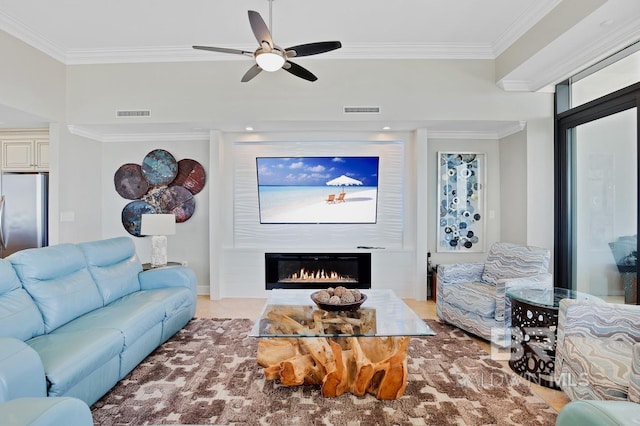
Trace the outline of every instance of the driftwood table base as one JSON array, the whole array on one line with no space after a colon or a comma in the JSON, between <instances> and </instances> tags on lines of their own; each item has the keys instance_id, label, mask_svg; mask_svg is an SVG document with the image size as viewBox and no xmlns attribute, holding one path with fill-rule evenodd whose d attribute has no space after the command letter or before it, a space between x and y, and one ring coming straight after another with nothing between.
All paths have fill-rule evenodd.
<instances>
[{"instance_id":1,"label":"driftwood table base","mask_svg":"<svg viewBox=\"0 0 640 426\"><path fill-rule=\"evenodd\" d=\"M302 321L294 315L290 316L279 312L271 312L268 317L284 332L296 333L305 337L277 338L261 339L258 344L257 363L264 368L266 380L279 380L282 385L295 386L306 384L320 385L323 397L336 397L348 392L358 396L368 393L375 395L378 399L389 400L396 399L403 395L407 384L407 349L411 338L404 336L382 337L316 337L308 335L325 329L329 323L331 327L337 327L347 333L352 332L354 327L368 327L371 318L360 319L333 317L325 318L315 313L312 321Z\"/></svg>"},{"instance_id":2,"label":"driftwood table base","mask_svg":"<svg viewBox=\"0 0 640 426\"><path fill-rule=\"evenodd\" d=\"M305 337L301 338L273 338L261 340L258 345L257 361L264 369L266 380L279 380L282 385L295 386L306 384L321 385L322 395L326 397L336 397L346 392L361 396L367 393L373 394L379 399L389 400L396 399L403 395L407 382L407 364L406 357L410 337L352 337L340 338Z\"/></svg>"}]
</instances>

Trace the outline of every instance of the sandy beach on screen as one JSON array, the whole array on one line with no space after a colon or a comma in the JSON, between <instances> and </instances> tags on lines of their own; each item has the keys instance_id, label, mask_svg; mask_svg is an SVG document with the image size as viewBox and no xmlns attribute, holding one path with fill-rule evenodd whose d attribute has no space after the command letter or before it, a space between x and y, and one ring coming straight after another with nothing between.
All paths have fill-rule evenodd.
<instances>
[{"instance_id":1,"label":"sandy beach on screen","mask_svg":"<svg viewBox=\"0 0 640 426\"><path fill-rule=\"evenodd\" d=\"M277 211L269 215L268 221L271 223L317 223L321 222L325 223L329 222L334 223L375 223L376 219L377 190L359 190L347 188L344 202L328 203L324 200L305 206L286 211ZM339 190L334 193L338 196Z\"/></svg>"}]
</instances>

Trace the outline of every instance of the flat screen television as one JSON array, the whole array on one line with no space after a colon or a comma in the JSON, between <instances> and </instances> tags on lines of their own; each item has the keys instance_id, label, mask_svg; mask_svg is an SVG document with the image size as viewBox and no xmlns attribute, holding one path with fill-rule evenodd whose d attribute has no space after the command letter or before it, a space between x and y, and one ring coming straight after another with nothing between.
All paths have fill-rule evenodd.
<instances>
[{"instance_id":1,"label":"flat screen television","mask_svg":"<svg viewBox=\"0 0 640 426\"><path fill-rule=\"evenodd\" d=\"M375 224L377 219L378 176L379 157L258 157L256 159L260 224Z\"/></svg>"}]
</instances>

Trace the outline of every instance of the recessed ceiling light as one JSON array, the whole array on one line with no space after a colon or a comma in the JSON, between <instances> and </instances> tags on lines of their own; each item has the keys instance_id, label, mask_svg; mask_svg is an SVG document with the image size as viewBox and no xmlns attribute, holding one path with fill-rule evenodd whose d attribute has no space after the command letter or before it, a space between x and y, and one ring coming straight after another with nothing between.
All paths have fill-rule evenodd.
<instances>
[{"instance_id":1,"label":"recessed ceiling light","mask_svg":"<svg viewBox=\"0 0 640 426\"><path fill-rule=\"evenodd\" d=\"M389 126L385 126L384 125L383 130L391 130L391 127Z\"/></svg>"},{"instance_id":2,"label":"recessed ceiling light","mask_svg":"<svg viewBox=\"0 0 640 426\"><path fill-rule=\"evenodd\" d=\"M247 131L253 131L254 129L254 128L250 126L246 126L245 129Z\"/></svg>"}]
</instances>

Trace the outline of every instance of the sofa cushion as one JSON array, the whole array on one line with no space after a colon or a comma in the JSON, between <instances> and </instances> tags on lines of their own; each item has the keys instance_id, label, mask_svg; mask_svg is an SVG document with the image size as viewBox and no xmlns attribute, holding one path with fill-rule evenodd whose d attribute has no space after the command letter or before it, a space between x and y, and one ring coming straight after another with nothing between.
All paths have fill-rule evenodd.
<instances>
[{"instance_id":1,"label":"sofa cushion","mask_svg":"<svg viewBox=\"0 0 640 426\"><path fill-rule=\"evenodd\" d=\"M83 254L77 246L70 244L63 244L41 248L21 250L8 257L24 287L34 301L41 313L44 321L45 332L48 333L79 316L102 306L102 298L95 283L87 269Z\"/></svg>"},{"instance_id":2,"label":"sofa cushion","mask_svg":"<svg viewBox=\"0 0 640 426\"><path fill-rule=\"evenodd\" d=\"M137 274L142 271L142 266L135 252L135 247L131 239L126 237L119 237L105 240L83 243L78 245L85 257L91 274L96 283L106 305L126 295L140 290L140 285Z\"/></svg>"},{"instance_id":3,"label":"sofa cushion","mask_svg":"<svg viewBox=\"0 0 640 426\"><path fill-rule=\"evenodd\" d=\"M564 343L564 361L580 380L587 380L589 386L600 399L627 399L632 356L632 344L621 340L576 336L565 336Z\"/></svg>"},{"instance_id":4,"label":"sofa cushion","mask_svg":"<svg viewBox=\"0 0 640 426\"><path fill-rule=\"evenodd\" d=\"M0 296L13 290L21 288L21 283L13 268L11 264L8 260L4 259L0 259Z\"/></svg>"},{"instance_id":5,"label":"sofa cushion","mask_svg":"<svg viewBox=\"0 0 640 426\"><path fill-rule=\"evenodd\" d=\"M510 278L519 278L532 276L547 272L550 258L550 253L548 249L529 246L522 246L510 243L501 243L494 243L487 257L482 277L482 281L491 284L496 284L498 280Z\"/></svg>"},{"instance_id":6,"label":"sofa cushion","mask_svg":"<svg viewBox=\"0 0 640 426\"><path fill-rule=\"evenodd\" d=\"M49 386L48 396L63 396L70 389L112 359L119 356L124 346L123 337L119 330L104 328L75 331L71 332L61 332L57 330L49 334L36 337L26 342L30 346L38 353L42 361Z\"/></svg>"},{"instance_id":7,"label":"sofa cushion","mask_svg":"<svg viewBox=\"0 0 640 426\"><path fill-rule=\"evenodd\" d=\"M491 318L495 317L496 305L496 290L495 286L481 282L464 282L462 283L449 284L442 287L441 295L449 304L465 311L479 315L481 317L486 317Z\"/></svg>"},{"instance_id":8,"label":"sofa cushion","mask_svg":"<svg viewBox=\"0 0 640 426\"><path fill-rule=\"evenodd\" d=\"M135 343L135 341L156 325L162 322L165 316L165 308L161 300L156 300L148 295L147 292L138 292L125 296L102 308L89 313L60 328L58 332L72 332L86 330L97 330L106 328L119 330L123 336L125 349Z\"/></svg>"},{"instance_id":9,"label":"sofa cushion","mask_svg":"<svg viewBox=\"0 0 640 426\"><path fill-rule=\"evenodd\" d=\"M0 336L5 337L13 337L24 341L40 334L44 333L44 323L40 312L31 298L23 288L10 262L4 259L0 259Z\"/></svg>"}]
</instances>

